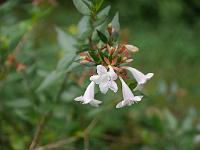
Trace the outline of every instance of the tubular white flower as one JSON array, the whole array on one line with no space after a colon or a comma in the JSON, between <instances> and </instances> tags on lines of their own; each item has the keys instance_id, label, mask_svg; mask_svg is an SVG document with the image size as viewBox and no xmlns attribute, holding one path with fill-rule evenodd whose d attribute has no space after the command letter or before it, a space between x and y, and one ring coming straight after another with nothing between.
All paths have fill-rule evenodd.
<instances>
[{"instance_id":1,"label":"tubular white flower","mask_svg":"<svg viewBox=\"0 0 200 150\"><path fill-rule=\"evenodd\" d=\"M133 45L127 45L129 44L125 45L126 49L129 51L134 53L135 52L139 51L139 48Z\"/></svg>"},{"instance_id":2,"label":"tubular white flower","mask_svg":"<svg viewBox=\"0 0 200 150\"><path fill-rule=\"evenodd\" d=\"M116 108L121 108L125 106L130 106L136 102L141 101L141 100L143 96L134 96L134 95L131 90L121 77L119 77L120 80L122 84L122 88L123 100L116 105Z\"/></svg>"},{"instance_id":3,"label":"tubular white flower","mask_svg":"<svg viewBox=\"0 0 200 150\"><path fill-rule=\"evenodd\" d=\"M95 83L92 81L88 86L83 96L82 95L78 97L77 97L73 100L81 102L83 104L88 104L88 103L93 106L96 107L100 106L98 105L102 103L101 101L94 99L94 89Z\"/></svg>"},{"instance_id":4,"label":"tubular white flower","mask_svg":"<svg viewBox=\"0 0 200 150\"><path fill-rule=\"evenodd\" d=\"M134 68L130 67L123 67L128 70L129 70L136 80L138 84L137 85L135 89L133 90L141 90L142 89L144 84L153 77L154 73L150 73L146 74L146 75L141 72L138 70Z\"/></svg>"},{"instance_id":5,"label":"tubular white flower","mask_svg":"<svg viewBox=\"0 0 200 150\"><path fill-rule=\"evenodd\" d=\"M99 75L94 75L90 77L90 80L96 82L94 83L99 84L100 91L105 94L105 92L106 94L109 88L116 93L118 90L118 88L116 82L113 80L116 80L118 76L117 75L114 71L112 67L110 65L109 67L109 71L107 71L107 70L104 66L100 65L98 65L97 68L97 74Z\"/></svg>"}]
</instances>

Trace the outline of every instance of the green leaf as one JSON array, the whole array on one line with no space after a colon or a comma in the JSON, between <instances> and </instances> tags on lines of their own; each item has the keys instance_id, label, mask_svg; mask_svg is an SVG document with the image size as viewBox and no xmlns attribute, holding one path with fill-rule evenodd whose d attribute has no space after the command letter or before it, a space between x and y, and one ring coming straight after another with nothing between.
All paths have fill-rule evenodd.
<instances>
[{"instance_id":1,"label":"green leaf","mask_svg":"<svg viewBox=\"0 0 200 150\"><path fill-rule=\"evenodd\" d=\"M99 18L103 17L108 16L108 14L111 8L110 4L109 6L106 7L97 14L97 18Z\"/></svg>"},{"instance_id":2,"label":"green leaf","mask_svg":"<svg viewBox=\"0 0 200 150\"><path fill-rule=\"evenodd\" d=\"M57 34L57 38L59 46L63 49L65 54L64 53L64 57L60 59L57 65L57 69L59 70L66 69L66 68L71 61L72 61L76 54L76 50L75 46L76 44L76 40L70 35L66 33L62 30L57 27L56 28Z\"/></svg>"},{"instance_id":3,"label":"green leaf","mask_svg":"<svg viewBox=\"0 0 200 150\"><path fill-rule=\"evenodd\" d=\"M95 3L95 10L98 11L101 7L104 1L105 0L96 0Z\"/></svg>"},{"instance_id":4,"label":"green leaf","mask_svg":"<svg viewBox=\"0 0 200 150\"><path fill-rule=\"evenodd\" d=\"M103 53L104 56L109 59L110 54L109 53L106 49Z\"/></svg>"},{"instance_id":5,"label":"green leaf","mask_svg":"<svg viewBox=\"0 0 200 150\"><path fill-rule=\"evenodd\" d=\"M118 33L120 29L119 18L119 13L117 12L114 17L111 23L113 28L114 28Z\"/></svg>"},{"instance_id":6,"label":"green leaf","mask_svg":"<svg viewBox=\"0 0 200 150\"><path fill-rule=\"evenodd\" d=\"M99 60L98 54L98 50L90 50L88 51L90 55L93 59L95 62L99 62L100 58Z\"/></svg>"},{"instance_id":7,"label":"green leaf","mask_svg":"<svg viewBox=\"0 0 200 150\"><path fill-rule=\"evenodd\" d=\"M57 33L57 38L59 46L64 50L68 52L72 52L76 50L75 46L76 44L76 39L72 36L68 34L59 28L57 27L55 28Z\"/></svg>"},{"instance_id":8,"label":"green leaf","mask_svg":"<svg viewBox=\"0 0 200 150\"><path fill-rule=\"evenodd\" d=\"M89 26L89 22L90 18L87 16L86 16L82 17L82 18L78 24L78 29L80 36L85 32L88 30Z\"/></svg>"},{"instance_id":9,"label":"green leaf","mask_svg":"<svg viewBox=\"0 0 200 150\"><path fill-rule=\"evenodd\" d=\"M82 44L78 47L80 47L80 50L76 52L79 53L84 52L89 50L90 48L91 47L87 44Z\"/></svg>"},{"instance_id":10,"label":"green leaf","mask_svg":"<svg viewBox=\"0 0 200 150\"><path fill-rule=\"evenodd\" d=\"M113 42L117 42L119 39L119 32L113 32L112 35L112 40Z\"/></svg>"},{"instance_id":11,"label":"green leaf","mask_svg":"<svg viewBox=\"0 0 200 150\"><path fill-rule=\"evenodd\" d=\"M176 130L178 124L177 120L174 116L169 110L165 110L164 112L166 121L167 122L166 126L167 125L169 129L174 130Z\"/></svg>"},{"instance_id":12,"label":"green leaf","mask_svg":"<svg viewBox=\"0 0 200 150\"><path fill-rule=\"evenodd\" d=\"M84 15L90 15L90 9L84 0L73 0L73 2L75 6L80 13Z\"/></svg>"},{"instance_id":13,"label":"green leaf","mask_svg":"<svg viewBox=\"0 0 200 150\"><path fill-rule=\"evenodd\" d=\"M101 32L98 30L96 30L98 35L102 42L107 43L108 41L107 37Z\"/></svg>"},{"instance_id":14,"label":"green leaf","mask_svg":"<svg viewBox=\"0 0 200 150\"><path fill-rule=\"evenodd\" d=\"M65 56L58 61L56 69L57 71L61 71L67 69L67 67L74 57L74 53L73 55L66 54Z\"/></svg>"},{"instance_id":15,"label":"green leaf","mask_svg":"<svg viewBox=\"0 0 200 150\"><path fill-rule=\"evenodd\" d=\"M82 0L87 6L90 10L92 10L92 6L93 6L92 2L91 2L88 0Z\"/></svg>"},{"instance_id":16,"label":"green leaf","mask_svg":"<svg viewBox=\"0 0 200 150\"><path fill-rule=\"evenodd\" d=\"M65 73L64 71L54 71L52 72L46 77L37 90L39 92L44 90L51 86L59 81L59 79L63 77Z\"/></svg>"},{"instance_id":17,"label":"green leaf","mask_svg":"<svg viewBox=\"0 0 200 150\"><path fill-rule=\"evenodd\" d=\"M196 116L196 112L195 109L191 109L193 108L189 109L187 116L185 117L181 125L181 130L182 132L186 132L192 130L193 128L193 121Z\"/></svg>"},{"instance_id":18,"label":"green leaf","mask_svg":"<svg viewBox=\"0 0 200 150\"><path fill-rule=\"evenodd\" d=\"M99 54L102 61L104 61L104 53L103 52L99 50Z\"/></svg>"},{"instance_id":19,"label":"green leaf","mask_svg":"<svg viewBox=\"0 0 200 150\"><path fill-rule=\"evenodd\" d=\"M107 17L108 19L108 15L111 8L111 6L108 6L106 7L101 11L97 14L97 19L94 25L96 26L101 24L102 23L106 20Z\"/></svg>"},{"instance_id":20,"label":"green leaf","mask_svg":"<svg viewBox=\"0 0 200 150\"><path fill-rule=\"evenodd\" d=\"M23 108L31 106L31 101L29 99L19 98L21 99L10 100L12 101L8 101L4 104L10 107L17 108Z\"/></svg>"},{"instance_id":21,"label":"green leaf","mask_svg":"<svg viewBox=\"0 0 200 150\"><path fill-rule=\"evenodd\" d=\"M104 23L94 28L96 29L93 31L92 38L93 41L98 41L99 39L98 35L96 30L103 31L105 31L107 27L108 23L107 25L107 22L104 22Z\"/></svg>"}]
</instances>

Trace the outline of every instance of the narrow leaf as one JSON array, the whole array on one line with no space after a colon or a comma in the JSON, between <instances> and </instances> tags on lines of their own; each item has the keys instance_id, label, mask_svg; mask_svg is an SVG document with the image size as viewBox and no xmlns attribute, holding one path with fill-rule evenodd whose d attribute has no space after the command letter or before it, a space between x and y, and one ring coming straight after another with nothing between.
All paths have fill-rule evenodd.
<instances>
[{"instance_id":1,"label":"narrow leaf","mask_svg":"<svg viewBox=\"0 0 200 150\"><path fill-rule=\"evenodd\" d=\"M91 57L92 57L95 62L99 62L100 58L99 60L98 51L96 50L92 50L88 51Z\"/></svg>"},{"instance_id":2,"label":"narrow leaf","mask_svg":"<svg viewBox=\"0 0 200 150\"><path fill-rule=\"evenodd\" d=\"M108 17L108 16L111 6L108 6L106 7L97 14L97 19L94 25L97 26L101 24L106 21L106 20Z\"/></svg>"},{"instance_id":3,"label":"narrow leaf","mask_svg":"<svg viewBox=\"0 0 200 150\"><path fill-rule=\"evenodd\" d=\"M90 9L87 5L83 0L73 0L73 2L75 6L80 13L84 15L90 15Z\"/></svg>"},{"instance_id":4,"label":"narrow leaf","mask_svg":"<svg viewBox=\"0 0 200 150\"><path fill-rule=\"evenodd\" d=\"M59 46L64 50L69 52L70 51L76 50L75 47L76 43L76 39L72 36L68 34L59 28L57 27L55 28L57 33L57 38Z\"/></svg>"},{"instance_id":5,"label":"narrow leaf","mask_svg":"<svg viewBox=\"0 0 200 150\"><path fill-rule=\"evenodd\" d=\"M114 17L111 23L113 28L118 32L120 30L119 17L119 13L117 12Z\"/></svg>"},{"instance_id":6,"label":"narrow leaf","mask_svg":"<svg viewBox=\"0 0 200 150\"><path fill-rule=\"evenodd\" d=\"M37 90L38 92L42 91L46 89L52 85L58 82L59 79L62 78L63 74L64 76L64 71L58 71L60 72L54 71L48 75L41 84Z\"/></svg>"},{"instance_id":7,"label":"narrow leaf","mask_svg":"<svg viewBox=\"0 0 200 150\"><path fill-rule=\"evenodd\" d=\"M106 7L97 14L98 19L99 18L103 17L108 16L108 14L111 8L110 4L109 6Z\"/></svg>"},{"instance_id":8,"label":"narrow leaf","mask_svg":"<svg viewBox=\"0 0 200 150\"><path fill-rule=\"evenodd\" d=\"M12 101L8 101L4 104L6 105L13 108L23 108L31 106L31 101L29 99L19 98L20 99L10 100Z\"/></svg>"},{"instance_id":9,"label":"narrow leaf","mask_svg":"<svg viewBox=\"0 0 200 150\"><path fill-rule=\"evenodd\" d=\"M105 0L96 0L95 8L97 12L99 9L100 9L104 1Z\"/></svg>"},{"instance_id":10,"label":"narrow leaf","mask_svg":"<svg viewBox=\"0 0 200 150\"><path fill-rule=\"evenodd\" d=\"M78 24L78 30L80 35L81 35L85 32L86 32L89 26L89 17L87 16L86 16L82 17L82 18Z\"/></svg>"},{"instance_id":11,"label":"narrow leaf","mask_svg":"<svg viewBox=\"0 0 200 150\"><path fill-rule=\"evenodd\" d=\"M98 35L102 42L107 43L108 41L107 37L101 32L98 30L96 30Z\"/></svg>"},{"instance_id":12,"label":"narrow leaf","mask_svg":"<svg viewBox=\"0 0 200 150\"><path fill-rule=\"evenodd\" d=\"M64 53L64 57L60 59L57 65L57 69L60 70L65 69L65 68L71 60L75 57L76 51L75 44L76 46L76 41L73 37L62 30L60 28L56 27L57 34L57 38L59 46L63 49L65 54Z\"/></svg>"}]
</instances>

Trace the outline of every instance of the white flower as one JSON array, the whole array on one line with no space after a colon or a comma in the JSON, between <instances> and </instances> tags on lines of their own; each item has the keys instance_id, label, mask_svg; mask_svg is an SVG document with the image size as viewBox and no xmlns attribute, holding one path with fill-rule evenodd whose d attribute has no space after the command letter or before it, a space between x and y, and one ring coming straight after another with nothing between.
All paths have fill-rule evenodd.
<instances>
[{"instance_id":1,"label":"white flower","mask_svg":"<svg viewBox=\"0 0 200 150\"><path fill-rule=\"evenodd\" d=\"M153 73L149 73L145 75L143 73L136 69L131 67L123 67L128 70L129 70L136 80L138 84L137 85L135 89L133 90L141 90L142 89L144 84L153 77L154 74Z\"/></svg>"},{"instance_id":2,"label":"white flower","mask_svg":"<svg viewBox=\"0 0 200 150\"><path fill-rule=\"evenodd\" d=\"M121 77L119 77L120 80L122 84L122 88L123 100L116 105L116 108L121 108L125 106L130 106L136 102L141 101L141 100L143 96L134 96L131 90Z\"/></svg>"},{"instance_id":3,"label":"white flower","mask_svg":"<svg viewBox=\"0 0 200 150\"><path fill-rule=\"evenodd\" d=\"M83 104L88 104L88 103L93 106L96 107L100 106L98 105L102 103L101 101L94 99L94 89L95 83L92 81L88 86L83 96L81 96L77 97L73 100L81 102Z\"/></svg>"},{"instance_id":4,"label":"white flower","mask_svg":"<svg viewBox=\"0 0 200 150\"><path fill-rule=\"evenodd\" d=\"M134 52L132 53L139 51L139 48L133 45L127 45L129 44L125 45L126 49L129 51Z\"/></svg>"},{"instance_id":5,"label":"white flower","mask_svg":"<svg viewBox=\"0 0 200 150\"><path fill-rule=\"evenodd\" d=\"M112 67L110 65L109 67L109 71L107 71L107 70L104 66L100 65L98 65L97 68L97 74L99 75L94 75L90 77L90 80L96 82L94 83L99 84L100 91L105 94L105 92L106 94L109 88L116 93L118 90L118 88L116 82L113 80L116 80L118 76L117 75L114 71Z\"/></svg>"}]
</instances>

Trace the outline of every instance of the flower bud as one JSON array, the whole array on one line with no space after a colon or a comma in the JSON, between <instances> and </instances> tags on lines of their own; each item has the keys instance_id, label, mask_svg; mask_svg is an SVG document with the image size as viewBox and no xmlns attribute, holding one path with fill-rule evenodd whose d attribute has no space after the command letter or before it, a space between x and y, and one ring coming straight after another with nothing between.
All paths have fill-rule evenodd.
<instances>
[{"instance_id":1,"label":"flower bud","mask_svg":"<svg viewBox=\"0 0 200 150\"><path fill-rule=\"evenodd\" d=\"M139 48L133 45L125 45L126 49L129 51L134 52L132 53L139 51Z\"/></svg>"}]
</instances>

